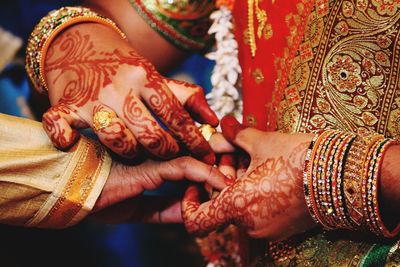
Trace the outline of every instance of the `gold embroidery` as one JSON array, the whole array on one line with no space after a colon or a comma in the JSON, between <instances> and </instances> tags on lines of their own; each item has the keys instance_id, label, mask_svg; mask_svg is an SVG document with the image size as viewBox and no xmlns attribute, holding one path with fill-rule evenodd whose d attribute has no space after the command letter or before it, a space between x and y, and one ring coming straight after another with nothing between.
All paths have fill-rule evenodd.
<instances>
[{"instance_id":1,"label":"gold embroidery","mask_svg":"<svg viewBox=\"0 0 400 267\"><path fill-rule=\"evenodd\" d=\"M90 142L86 140L80 142L85 142L82 154L77 165L74 170L61 195L48 214L37 226L44 228L61 228L67 226L78 212L81 210L91 191L98 177L105 158L105 150L98 144L94 142Z\"/></svg>"},{"instance_id":2,"label":"gold embroidery","mask_svg":"<svg viewBox=\"0 0 400 267\"><path fill-rule=\"evenodd\" d=\"M252 75L257 85L258 84L259 84L263 82L264 80L264 76L260 68L256 68L252 73Z\"/></svg>"},{"instance_id":3,"label":"gold embroidery","mask_svg":"<svg viewBox=\"0 0 400 267\"><path fill-rule=\"evenodd\" d=\"M248 25L249 41L251 53L251 54L253 58L256 54L257 47L256 42L255 24L254 13L258 23L257 34L258 39L261 39L263 35L264 30L266 26L267 19L267 15L266 11L261 9L259 3L260 0L248 0Z\"/></svg>"},{"instance_id":4,"label":"gold embroidery","mask_svg":"<svg viewBox=\"0 0 400 267\"><path fill-rule=\"evenodd\" d=\"M255 0L248 0L248 25L247 30L249 39L249 43L252 57L254 57L255 56L257 47L256 46L256 42L254 26L254 6Z\"/></svg>"},{"instance_id":5,"label":"gold embroidery","mask_svg":"<svg viewBox=\"0 0 400 267\"><path fill-rule=\"evenodd\" d=\"M256 126L257 122L256 119L254 115L251 114L246 116L246 121L248 126L252 127Z\"/></svg>"},{"instance_id":6,"label":"gold embroidery","mask_svg":"<svg viewBox=\"0 0 400 267\"><path fill-rule=\"evenodd\" d=\"M174 0L155 0L154 4L155 4L160 12L164 15L171 18L179 20L191 20L200 18L208 15L215 7L213 1L207 0L206 1L202 0L178 0L180 1Z\"/></svg>"},{"instance_id":7,"label":"gold embroidery","mask_svg":"<svg viewBox=\"0 0 400 267\"><path fill-rule=\"evenodd\" d=\"M309 15L314 6L314 0L300 0L300 2L296 5L297 13L289 13L285 18L286 23L290 31L287 41L288 45L284 50L283 57L276 60L277 72L277 78L275 82L275 89L273 93L271 109L267 113L267 124L269 130L277 130L277 115L278 109L282 114L282 110L287 110L294 114L299 113L292 108L288 107L288 103L280 103L284 96L285 90L289 76L289 70L293 70L293 63L295 59L296 53L298 50L302 40L302 36L306 35L310 35L310 29L306 29L306 22L310 19ZM301 67L307 67L307 64L300 64ZM284 121L291 124L288 119ZM286 129L283 127L278 127L281 129ZM288 114L284 114L286 118Z\"/></svg>"},{"instance_id":8,"label":"gold embroidery","mask_svg":"<svg viewBox=\"0 0 400 267\"><path fill-rule=\"evenodd\" d=\"M387 257L385 266L387 267L400 266L400 241L393 246L392 247L389 252Z\"/></svg>"},{"instance_id":9,"label":"gold embroidery","mask_svg":"<svg viewBox=\"0 0 400 267\"><path fill-rule=\"evenodd\" d=\"M272 38L273 34L273 30L272 25L271 23L267 23L265 28L264 31L264 35L263 35L265 40L270 40L268 39Z\"/></svg>"},{"instance_id":10,"label":"gold embroidery","mask_svg":"<svg viewBox=\"0 0 400 267\"><path fill-rule=\"evenodd\" d=\"M400 70L399 64L400 50L400 10L398 4L388 1L372 0L373 5L368 5L369 1L361 0L317 0L313 11L309 17L304 37L291 67L290 74L279 109L278 127L280 131L291 132L307 132L314 131L324 128L332 128L347 131L373 131L394 137L400 137L400 89L398 91ZM301 97L301 101L293 101L294 90Z\"/></svg>"}]
</instances>

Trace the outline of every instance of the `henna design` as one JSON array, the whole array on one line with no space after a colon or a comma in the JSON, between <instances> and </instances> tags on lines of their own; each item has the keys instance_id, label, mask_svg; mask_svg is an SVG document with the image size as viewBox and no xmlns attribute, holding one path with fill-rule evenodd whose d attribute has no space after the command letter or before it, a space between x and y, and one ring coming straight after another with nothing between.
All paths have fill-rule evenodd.
<instances>
[{"instance_id":1,"label":"henna design","mask_svg":"<svg viewBox=\"0 0 400 267\"><path fill-rule=\"evenodd\" d=\"M98 131L99 137L104 144L112 150L117 153L127 158L134 158L137 153L137 148L135 140L133 136L129 132L129 131L125 125L120 119L116 117L117 118L113 118L109 126ZM102 110L106 110L104 106L98 105L93 108L93 114Z\"/></svg>"},{"instance_id":2,"label":"henna design","mask_svg":"<svg viewBox=\"0 0 400 267\"><path fill-rule=\"evenodd\" d=\"M182 141L187 147L191 151L198 157L202 157L210 152L211 148L203 138L189 115L184 109L178 100L168 89L161 76L150 62L133 51L130 52L128 57L123 56L120 51L116 50L115 54L121 58L121 62L131 65L132 64L143 68L146 72L146 82L145 87L153 91L148 100L148 104L153 111L174 134L178 140Z\"/></svg>"},{"instance_id":3,"label":"henna design","mask_svg":"<svg viewBox=\"0 0 400 267\"><path fill-rule=\"evenodd\" d=\"M214 228L225 225L232 222L243 226L250 230L255 230L269 225L273 219L285 213L298 201L302 201L302 196L301 177L302 169L299 163L304 156L307 148L307 142L296 147L287 159L283 157L269 158L252 170L249 174L237 180L233 185L222 191L220 196L211 201L209 205L203 210L199 210L201 207L197 201L189 201L185 203L184 218L185 223L189 232L201 233L205 233ZM187 195L196 194L193 190Z\"/></svg>"},{"instance_id":4,"label":"henna design","mask_svg":"<svg viewBox=\"0 0 400 267\"><path fill-rule=\"evenodd\" d=\"M64 35L61 35L51 46L49 50L49 54L46 59L45 72L59 71L53 82L55 84L57 80L68 72L75 76L67 84L64 89L62 98L60 101L66 104L73 104L78 107L82 107L90 101L94 101L98 100L98 96L101 89L111 83L111 76L115 74L118 67L118 61L112 57L112 54L103 52L98 53L94 50L94 46L90 39L89 35L82 36L78 31L73 32L68 32ZM59 49L59 53L55 52ZM100 58L96 56L103 56Z\"/></svg>"},{"instance_id":5,"label":"henna design","mask_svg":"<svg viewBox=\"0 0 400 267\"><path fill-rule=\"evenodd\" d=\"M144 115L144 111L142 109L139 105L137 98L134 93L132 88L129 93L124 102L123 109L124 118L135 128L136 132L136 136L139 142L146 145L149 149L159 156L165 158L170 157L178 152L179 148L175 143L169 142L168 137L162 129L157 124L157 122Z\"/></svg>"},{"instance_id":6,"label":"henna design","mask_svg":"<svg viewBox=\"0 0 400 267\"><path fill-rule=\"evenodd\" d=\"M215 157L208 143L203 138L201 134L197 129L189 115L165 84L164 79L150 62L139 55L134 51L122 52L119 48L112 51L96 51L95 46L89 35L83 35L77 30L66 32L54 41L49 50L45 67L47 73L56 72L55 78L50 84L54 84L62 77L72 77L66 84L59 102L68 105L78 108L83 107L99 100L99 94L101 90L112 82L113 77L118 74L118 69L124 65L142 68L145 72L146 84L145 82L147 104L180 141L184 143L190 151L200 158L208 158L208 162L212 163ZM142 127L141 135L137 136L138 140L149 144L148 148L156 155L163 157L176 153L177 149L170 142L166 142L167 138L163 132L155 128L153 123L137 115L141 112L132 97L133 89L125 97L123 111L123 117L135 126ZM120 146L129 147L128 143ZM141 118L139 122L134 121Z\"/></svg>"},{"instance_id":7,"label":"henna design","mask_svg":"<svg viewBox=\"0 0 400 267\"><path fill-rule=\"evenodd\" d=\"M84 126L84 123L75 121L72 115L75 111L69 107L64 105L58 105L50 108L43 116L43 126L46 132L50 138L57 148L62 149L67 149L74 144L79 137L79 134L77 130L71 128L69 124L73 122L77 126Z\"/></svg>"}]
</instances>

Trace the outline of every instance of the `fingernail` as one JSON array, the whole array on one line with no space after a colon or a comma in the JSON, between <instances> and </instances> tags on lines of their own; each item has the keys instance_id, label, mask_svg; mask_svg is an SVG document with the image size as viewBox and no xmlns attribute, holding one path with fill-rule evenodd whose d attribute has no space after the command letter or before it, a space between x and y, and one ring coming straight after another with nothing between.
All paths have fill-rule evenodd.
<instances>
[{"instance_id":1,"label":"fingernail","mask_svg":"<svg viewBox=\"0 0 400 267\"><path fill-rule=\"evenodd\" d=\"M191 114L194 119L202 123L207 123L214 127L218 126L219 122L218 118L215 113L211 110L206 100L203 92L197 92L189 98L186 102L184 106Z\"/></svg>"},{"instance_id":2,"label":"fingernail","mask_svg":"<svg viewBox=\"0 0 400 267\"><path fill-rule=\"evenodd\" d=\"M246 127L241 124L237 121L235 117L231 116L225 116L221 121L221 126L223 135L230 141L234 141L238 133L242 130L246 128Z\"/></svg>"}]
</instances>

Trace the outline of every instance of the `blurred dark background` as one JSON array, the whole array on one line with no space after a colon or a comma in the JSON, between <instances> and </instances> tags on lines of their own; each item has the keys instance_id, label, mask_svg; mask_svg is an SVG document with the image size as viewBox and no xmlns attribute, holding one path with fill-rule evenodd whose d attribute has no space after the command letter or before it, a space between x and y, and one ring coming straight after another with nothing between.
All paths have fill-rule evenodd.
<instances>
[{"instance_id":1,"label":"blurred dark background","mask_svg":"<svg viewBox=\"0 0 400 267\"><path fill-rule=\"evenodd\" d=\"M154 266L195 267L206 266L192 237L188 235L182 225L165 225L135 224L109 225L84 221L78 225L64 230L30 229L0 225L0 232L2 247L0 251L0 266L80 266L147 267ZM0 12L0 112L12 115L25 117L40 120L42 112L48 107L46 97L35 94L29 86L24 68L25 52L25 43L35 24L51 10L68 5L77 5L80 1L28 0L15 0L11 1L2 1ZM213 64L199 55L195 55L190 58L178 69L170 73L171 77L197 83L210 90L209 77ZM163 188L151 194L182 194L182 185L166 184Z\"/></svg>"}]
</instances>

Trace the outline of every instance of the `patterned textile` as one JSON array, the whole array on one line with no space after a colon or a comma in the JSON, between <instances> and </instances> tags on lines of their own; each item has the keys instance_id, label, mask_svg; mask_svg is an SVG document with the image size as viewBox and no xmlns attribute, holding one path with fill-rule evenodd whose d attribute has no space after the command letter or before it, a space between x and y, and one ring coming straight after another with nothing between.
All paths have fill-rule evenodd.
<instances>
[{"instance_id":1,"label":"patterned textile","mask_svg":"<svg viewBox=\"0 0 400 267\"><path fill-rule=\"evenodd\" d=\"M400 5L398 1L370 0L333 0L297 1L269 0L259 2L259 9L266 11L267 19L263 26L256 20L249 22L247 1L236 1L234 12L237 38L239 43L239 57L243 71L244 123L266 130L277 130L290 133L299 132L310 132L330 128L350 132L360 132L372 131L381 133L388 137L400 138L400 90L398 85L400 45L399 41L400 27ZM341 232L320 233L312 232L280 243L260 244L250 239L242 239L236 244L230 244L236 232L231 232L228 236L224 231L223 235L210 234L211 240L202 243L209 255L223 255L218 259L208 258L213 262L209 266L394 266L400 266L399 255L399 244L394 240L367 238L365 234L356 237L355 233ZM254 39L257 48L255 57L251 56L251 26L256 33L261 27L264 33ZM240 246L242 259L243 264L229 265L227 259L236 258L236 245ZM255 259L249 254L255 252L253 242L256 248L262 250ZM228 244L234 249L228 251L224 250Z\"/></svg>"},{"instance_id":2,"label":"patterned textile","mask_svg":"<svg viewBox=\"0 0 400 267\"><path fill-rule=\"evenodd\" d=\"M129 0L133 6L138 12L148 23L152 28L174 44L181 48L189 50L200 50L206 48L210 42L207 32L210 25L209 16L211 12L215 8L215 4L213 0L208 0L204 1L198 0L194 1L188 0L183 1L171 0Z\"/></svg>"}]
</instances>

